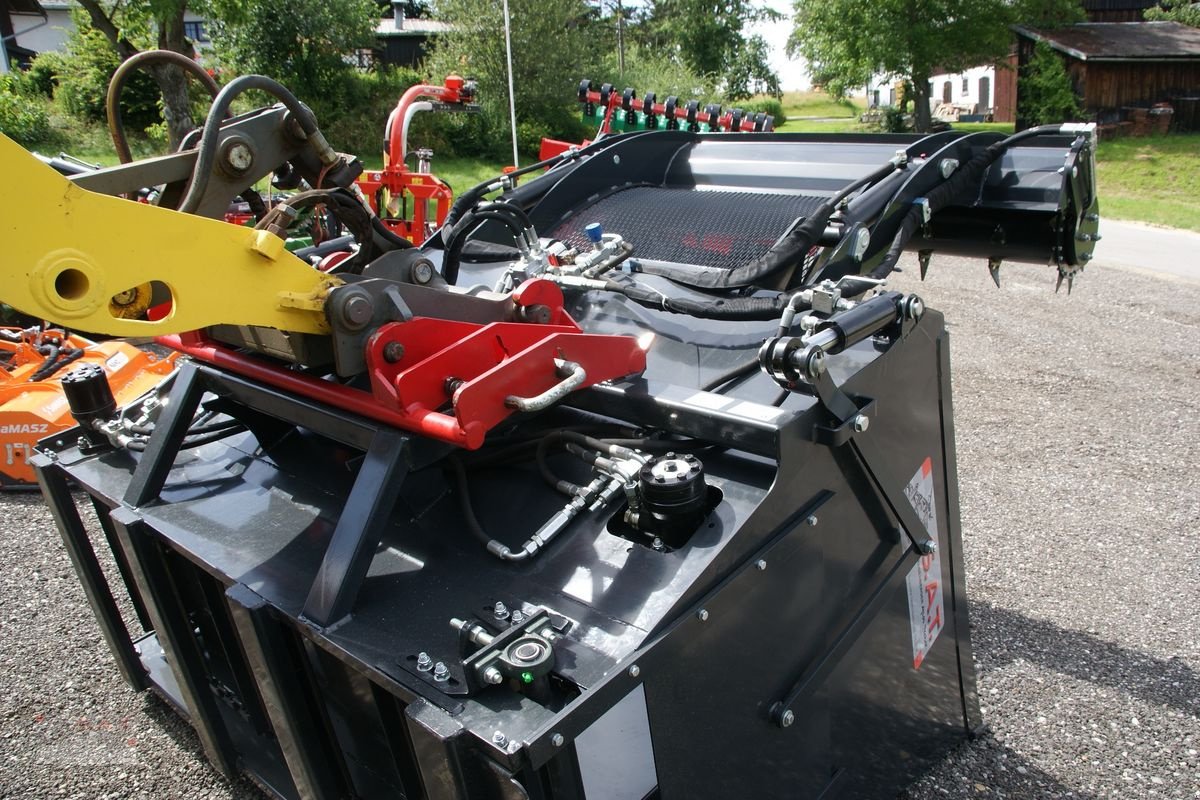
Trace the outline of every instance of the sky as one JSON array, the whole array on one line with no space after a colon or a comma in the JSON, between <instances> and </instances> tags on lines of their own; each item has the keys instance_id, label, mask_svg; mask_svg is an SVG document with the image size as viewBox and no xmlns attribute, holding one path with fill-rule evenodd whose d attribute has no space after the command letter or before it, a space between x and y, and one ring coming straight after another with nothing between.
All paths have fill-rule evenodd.
<instances>
[{"instance_id":1,"label":"sky","mask_svg":"<svg viewBox=\"0 0 1200 800\"><path fill-rule=\"evenodd\" d=\"M761 23L752 27L749 32L763 36L771 51L771 65L779 75L781 87L784 91L804 90L810 89L811 84L803 62L789 60L785 52L787 39L792 29L791 19L792 7L789 0L768 0L761 5L769 6L784 15L785 19L777 23Z\"/></svg>"}]
</instances>

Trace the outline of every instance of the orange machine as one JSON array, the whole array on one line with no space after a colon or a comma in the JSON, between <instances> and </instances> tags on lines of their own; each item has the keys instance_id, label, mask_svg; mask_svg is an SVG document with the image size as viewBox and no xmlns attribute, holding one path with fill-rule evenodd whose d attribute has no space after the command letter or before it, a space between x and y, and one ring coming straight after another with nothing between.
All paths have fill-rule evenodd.
<instances>
[{"instance_id":1,"label":"orange machine","mask_svg":"<svg viewBox=\"0 0 1200 800\"><path fill-rule=\"evenodd\" d=\"M56 329L0 328L0 489L36 487L34 472L28 462L36 441L75 426L59 380L79 364L92 363L100 365L106 372L118 407L124 407L156 386L175 369L176 352L162 358L121 341L96 342Z\"/></svg>"}]
</instances>

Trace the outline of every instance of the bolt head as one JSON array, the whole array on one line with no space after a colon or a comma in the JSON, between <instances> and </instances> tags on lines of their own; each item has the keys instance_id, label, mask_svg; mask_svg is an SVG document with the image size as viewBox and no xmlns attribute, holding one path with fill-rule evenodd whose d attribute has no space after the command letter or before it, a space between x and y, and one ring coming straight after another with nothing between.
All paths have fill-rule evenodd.
<instances>
[{"instance_id":1,"label":"bolt head","mask_svg":"<svg viewBox=\"0 0 1200 800\"><path fill-rule=\"evenodd\" d=\"M784 728L789 727L794 723L794 713L790 709L783 712L780 718L779 724Z\"/></svg>"},{"instance_id":2,"label":"bolt head","mask_svg":"<svg viewBox=\"0 0 1200 800\"><path fill-rule=\"evenodd\" d=\"M418 670L423 671L428 671L432 669L433 663L431 657L425 652L420 652L417 657L417 661L416 662Z\"/></svg>"},{"instance_id":3,"label":"bolt head","mask_svg":"<svg viewBox=\"0 0 1200 800\"><path fill-rule=\"evenodd\" d=\"M640 667L636 664L629 667L628 672L629 676L635 678L640 675Z\"/></svg>"},{"instance_id":4,"label":"bolt head","mask_svg":"<svg viewBox=\"0 0 1200 800\"><path fill-rule=\"evenodd\" d=\"M853 256L856 261L862 261L870 245L870 232L866 228L862 228L857 231L853 247Z\"/></svg>"},{"instance_id":5,"label":"bolt head","mask_svg":"<svg viewBox=\"0 0 1200 800\"><path fill-rule=\"evenodd\" d=\"M699 621L704 622L708 620L709 616L709 612L703 608L698 611L696 616Z\"/></svg>"},{"instance_id":6,"label":"bolt head","mask_svg":"<svg viewBox=\"0 0 1200 800\"><path fill-rule=\"evenodd\" d=\"M818 517L815 515L810 515L806 520L806 524L810 526L815 526L818 522Z\"/></svg>"},{"instance_id":7,"label":"bolt head","mask_svg":"<svg viewBox=\"0 0 1200 800\"><path fill-rule=\"evenodd\" d=\"M508 738L502 731L495 731L492 737L493 743L501 747L505 747L508 743Z\"/></svg>"},{"instance_id":8,"label":"bolt head","mask_svg":"<svg viewBox=\"0 0 1200 800\"><path fill-rule=\"evenodd\" d=\"M225 162L229 169L239 174L244 173L252 166L254 157L253 152L248 145L242 142L235 142L226 149L224 156Z\"/></svg>"},{"instance_id":9,"label":"bolt head","mask_svg":"<svg viewBox=\"0 0 1200 800\"><path fill-rule=\"evenodd\" d=\"M866 415L860 414L853 419L853 429L859 433L864 432L869 428L870 420Z\"/></svg>"},{"instance_id":10,"label":"bolt head","mask_svg":"<svg viewBox=\"0 0 1200 800\"><path fill-rule=\"evenodd\" d=\"M757 570L761 571L765 570L767 566L767 562L763 558L756 561L755 565Z\"/></svg>"},{"instance_id":11,"label":"bolt head","mask_svg":"<svg viewBox=\"0 0 1200 800\"><path fill-rule=\"evenodd\" d=\"M558 733L554 733L551 738L551 743L556 747L561 747L565 742L564 737Z\"/></svg>"},{"instance_id":12,"label":"bolt head","mask_svg":"<svg viewBox=\"0 0 1200 800\"><path fill-rule=\"evenodd\" d=\"M503 676L497 668L493 667L488 667L484 673L484 678L487 683L493 685L497 685L503 682Z\"/></svg>"},{"instance_id":13,"label":"bolt head","mask_svg":"<svg viewBox=\"0 0 1200 800\"><path fill-rule=\"evenodd\" d=\"M810 376L814 378L819 377L825 370L825 355L822 351L818 350L808 358L807 370Z\"/></svg>"},{"instance_id":14,"label":"bolt head","mask_svg":"<svg viewBox=\"0 0 1200 800\"><path fill-rule=\"evenodd\" d=\"M412 268L412 277L415 282L419 284L427 284L432 280L434 273L433 266L428 262L423 260L415 263Z\"/></svg>"},{"instance_id":15,"label":"bolt head","mask_svg":"<svg viewBox=\"0 0 1200 800\"><path fill-rule=\"evenodd\" d=\"M389 342L384 346L383 353L384 360L389 363L397 363L403 358L404 352L404 348L402 344L398 342Z\"/></svg>"},{"instance_id":16,"label":"bolt head","mask_svg":"<svg viewBox=\"0 0 1200 800\"><path fill-rule=\"evenodd\" d=\"M435 681L444 682L448 680L450 676L448 667L444 663L439 661L433 666L433 677Z\"/></svg>"}]
</instances>

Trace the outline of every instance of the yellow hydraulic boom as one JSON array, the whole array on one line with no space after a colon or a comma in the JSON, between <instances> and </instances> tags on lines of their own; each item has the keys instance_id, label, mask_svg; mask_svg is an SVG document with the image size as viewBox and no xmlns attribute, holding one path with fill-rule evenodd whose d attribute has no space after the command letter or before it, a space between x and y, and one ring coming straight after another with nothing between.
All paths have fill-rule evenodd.
<instances>
[{"instance_id":1,"label":"yellow hydraulic boom","mask_svg":"<svg viewBox=\"0 0 1200 800\"><path fill-rule=\"evenodd\" d=\"M0 133L0 166L9 187L0 194L0 240L3 244L3 267L0 271L0 299L24 313L85 331L115 336L150 336L188 331L217 324L252 325L306 333L328 333L323 301L331 288L342 282L311 267L285 250L283 240L273 234L84 190L42 163L10 139ZM164 318L152 321L122 317L131 297L146 294L154 283L170 293L171 309Z\"/></svg>"}]
</instances>

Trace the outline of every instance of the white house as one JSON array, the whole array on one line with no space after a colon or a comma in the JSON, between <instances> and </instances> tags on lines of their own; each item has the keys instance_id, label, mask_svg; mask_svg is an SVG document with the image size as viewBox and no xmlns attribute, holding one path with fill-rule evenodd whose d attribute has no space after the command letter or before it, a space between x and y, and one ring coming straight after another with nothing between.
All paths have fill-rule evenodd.
<instances>
[{"instance_id":1,"label":"white house","mask_svg":"<svg viewBox=\"0 0 1200 800\"><path fill-rule=\"evenodd\" d=\"M968 106L972 109L969 113L987 114L995 105L996 69L994 65L976 67L957 73L940 72L930 78L930 105L931 111L944 103ZM872 78L867 90L868 106L884 107L895 105L897 101L897 85L899 81L891 76L877 75Z\"/></svg>"},{"instance_id":2,"label":"white house","mask_svg":"<svg viewBox=\"0 0 1200 800\"><path fill-rule=\"evenodd\" d=\"M64 51L68 35L76 28L70 14L74 4L63 0L22 0L18 2L0 0L0 14L7 14L6 18L11 26L12 38L5 31L5 48L0 48L0 72L5 72L20 59L27 59L38 53L50 51ZM209 38L204 28L203 18L189 11L185 14L184 33L200 52L208 47Z\"/></svg>"}]
</instances>

